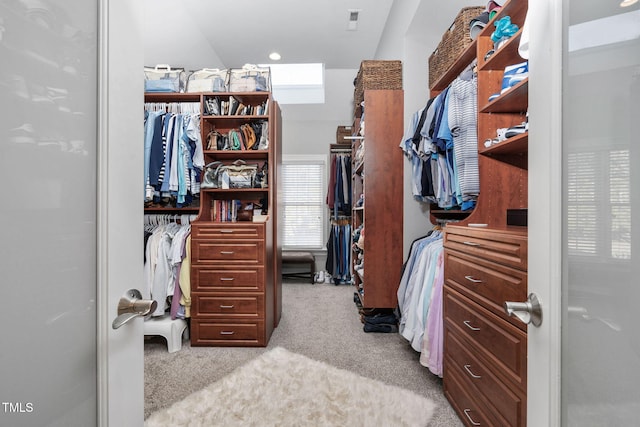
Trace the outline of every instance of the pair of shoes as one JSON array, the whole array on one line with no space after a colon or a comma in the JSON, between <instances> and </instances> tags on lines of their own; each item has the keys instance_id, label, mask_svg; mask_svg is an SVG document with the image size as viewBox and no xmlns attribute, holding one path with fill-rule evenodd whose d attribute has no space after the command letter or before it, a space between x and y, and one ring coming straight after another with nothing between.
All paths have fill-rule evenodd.
<instances>
[{"instance_id":1,"label":"pair of shoes","mask_svg":"<svg viewBox=\"0 0 640 427\"><path fill-rule=\"evenodd\" d=\"M373 332L390 333L394 333L398 332L397 325L393 324L372 324L365 321L363 328L364 332Z\"/></svg>"},{"instance_id":2,"label":"pair of shoes","mask_svg":"<svg viewBox=\"0 0 640 427\"><path fill-rule=\"evenodd\" d=\"M508 138L522 134L526 133L528 130L528 124L524 123L508 128L506 132L505 133L505 137Z\"/></svg>"},{"instance_id":3,"label":"pair of shoes","mask_svg":"<svg viewBox=\"0 0 640 427\"><path fill-rule=\"evenodd\" d=\"M520 63L511 65L505 67L503 76L501 93L503 93L520 82L528 78L528 61Z\"/></svg>"},{"instance_id":4,"label":"pair of shoes","mask_svg":"<svg viewBox=\"0 0 640 427\"><path fill-rule=\"evenodd\" d=\"M488 98L489 103L494 100L507 91L512 87L524 80L528 78L528 61L520 63L511 65L505 67L501 86L501 91L493 94Z\"/></svg>"},{"instance_id":5,"label":"pair of shoes","mask_svg":"<svg viewBox=\"0 0 640 427\"><path fill-rule=\"evenodd\" d=\"M494 138L495 139L487 139L484 141L484 145L487 149L488 148L493 145L498 144L500 141L498 139Z\"/></svg>"},{"instance_id":6,"label":"pair of shoes","mask_svg":"<svg viewBox=\"0 0 640 427\"><path fill-rule=\"evenodd\" d=\"M397 319L394 313L378 313L373 315L367 316L364 317L365 322L372 324L393 324L393 325L397 324Z\"/></svg>"}]
</instances>

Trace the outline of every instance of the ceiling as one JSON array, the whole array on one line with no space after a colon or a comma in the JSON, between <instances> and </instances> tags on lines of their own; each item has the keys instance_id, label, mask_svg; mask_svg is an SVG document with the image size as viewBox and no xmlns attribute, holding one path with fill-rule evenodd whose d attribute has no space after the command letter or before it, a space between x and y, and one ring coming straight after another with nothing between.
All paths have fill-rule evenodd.
<instances>
[{"instance_id":1,"label":"ceiling","mask_svg":"<svg viewBox=\"0 0 640 427\"><path fill-rule=\"evenodd\" d=\"M192 70L202 68L238 68L247 63L271 63L267 55L274 50L282 55L281 63L300 63L321 62L329 69L357 69L362 59L373 59L386 26L393 27L404 26L406 32L425 39L425 45L432 51L459 11L464 6L482 4L484 0L344 0L248 0L240 1L180 0L145 0L143 27L145 58L145 65L168 64ZM358 31L347 31L350 9L359 9Z\"/></svg>"}]
</instances>

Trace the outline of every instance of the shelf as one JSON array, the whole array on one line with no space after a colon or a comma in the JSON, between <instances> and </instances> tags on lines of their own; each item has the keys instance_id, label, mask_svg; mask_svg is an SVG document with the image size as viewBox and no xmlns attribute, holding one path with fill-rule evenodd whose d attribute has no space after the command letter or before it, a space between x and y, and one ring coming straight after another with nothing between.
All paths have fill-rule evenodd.
<instances>
[{"instance_id":1,"label":"shelf","mask_svg":"<svg viewBox=\"0 0 640 427\"><path fill-rule=\"evenodd\" d=\"M160 102L164 103L179 102L200 102L200 93L181 93L159 92L145 92L144 97L144 102Z\"/></svg>"},{"instance_id":2,"label":"shelf","mask_svg":"<svg viewBox=\"0 0 640 427\"><path fill-rule=\"evenodd\" d=\"M528 150L528 133L529 132L506 139L506 140L479 151L479 154L490 155L501 155L526 154Z\"/></svg>"},{"instance_id":3,"label":"shelf","mask_svg":"<svg viewBox=\"0 0 640 427\"><path fill-rule=\"evenodd\" d=\"M210 115L208 116L203 116L203 120L240 120L244 121L253 120L268 120L268 115Z\"/></svg>"},{"instance_id":4,"label":"shelf","mask_svg":"<svg viewBox=\"0 0 640 427\"><path fill-rule=\"evenodd\" d=\"M443 90L476 58L477 40L474 40L470 45L466 47L459 57L449 68L433 85L430 89L432 91L438 92Z\"/></svg>"},{"instance_id":5,"label":"shelf","mask_svg":"<svg viewBox=\"0 0 640 427\"><path fill-rule=\"evenodd\" d=\"M518 51L522 30L521 29L513 36L497 51L485 62L479 67L479 71L494 70L504 70L505 67L516 63L525 62L526 60L520 57ZM519 58L519 60L514 60L514 58Z\"/></svg>"},{"instance_id":6,"label":"shelf","mask_svg":"<svg viewBox=\"0 0 640 427\"><path fill-rule=\"evenodd\" d=\"M528 79L526 79L514 86L494 100L485 105L480 111L480 113L525 113L528 108Z\"/></svg>"},{"instance_id":7,"label":"shelf","mask_svg":"<svg viewBox=\"0 0 640 427\"><path fill-rule=\"evenodd\" d=\"M234 188L230 189L210 188L201 188L201 193L217 193L222 194L229 193L227 194L238 193L250 194L253 193L261 193L261 194L269 192L269 188Z\"/></svg>"},{"instance_id":8,"label":"shelf","mask_svg":"<svg viewBox=\"0 0 640 427\"><path fill-rule=\"evenodd\" d=\"M263 102L269 100L269 92L206 92L201 94L205 97L228 97L232 96L244 103L250 100L254 103L262 101Z\"/></svg>"},{"instance_id":9,"label":"shelf","mask_svg":"<svg viewBox=\"0 0 640 427\"><path fill-rule=\"evenodd\" d=\"M204 150L203 154L213 156L218 159L229 159L227 160L243 158L244 159L267 159L269 154L267 150Z\"/></svg>"},{"instance_id":10,"label":"shelf","mask_svg":"<svg viewBox=\"0 0 640 427\"><path fill-rule=\"evenodd\" d=\"M144 210L145 213L159 213L174 214L178 214L189 213L198 214L200 207L198 206L189 206L181 208L171 207L145 207Z\"/></svg>"}]
</instances>

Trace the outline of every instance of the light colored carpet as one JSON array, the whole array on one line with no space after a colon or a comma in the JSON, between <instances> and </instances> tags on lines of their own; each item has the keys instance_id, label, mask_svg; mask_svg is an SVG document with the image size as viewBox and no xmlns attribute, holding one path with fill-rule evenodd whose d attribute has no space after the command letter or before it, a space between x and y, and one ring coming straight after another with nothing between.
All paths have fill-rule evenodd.
<instances>
[{"instance_id":1,"label":"light colored carpet","mask_svg":"<svg viewBox=\"0 0 640 427\"><path fill-rule=\"evenodd\" d=\"M190 395L166 409L153 413L145 422L145 427L214 426L359 426L426 426L434 413L435 405L432 401L413 392L361 376L277 347L248 362L220 380Z\"/></svg>"}]
</instances>

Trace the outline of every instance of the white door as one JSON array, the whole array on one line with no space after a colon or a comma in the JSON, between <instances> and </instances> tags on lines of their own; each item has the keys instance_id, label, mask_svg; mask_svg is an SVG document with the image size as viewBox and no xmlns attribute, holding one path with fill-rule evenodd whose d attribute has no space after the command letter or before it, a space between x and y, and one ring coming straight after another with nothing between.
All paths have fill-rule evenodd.
<instances>
[{"instance_id":1,"label":"white door","mask_svg":"<svg viewBox=\"0 0 640 427\"><path fill-rule=\"evenodd\" d=\"M620 426L637 425L640 411L640 335L637 331L637 302L640 298L638 253L640 249L639 221L640 195L637 178L631 179L640 164L637 123L640 116L640 4L634 1L568 0L561 2L546 0L529 3L531 26L529 177L529 288L541 298L544 319L541 328L529 326L528 401L528 425L533 426Z\"/></svg>"},{"instance_id":2,"label":"white door","mask_svg":"<svg viewBox=\"0 0 640 427\"><path fill-rule=\"evenodd\" d=\"M136 142L142 140L142 83L139 77L143 56L135 22L139 7L126 0L0 0L0 175L2 184L0 257L2 292L0 362L0 426L141 426L143 417L143 345L141 320L132 321L116 331L111 328L119 298L127 289L140 287L142 276L142 217L140 208L142 151Z\"/></svg>"}]
</instances>

